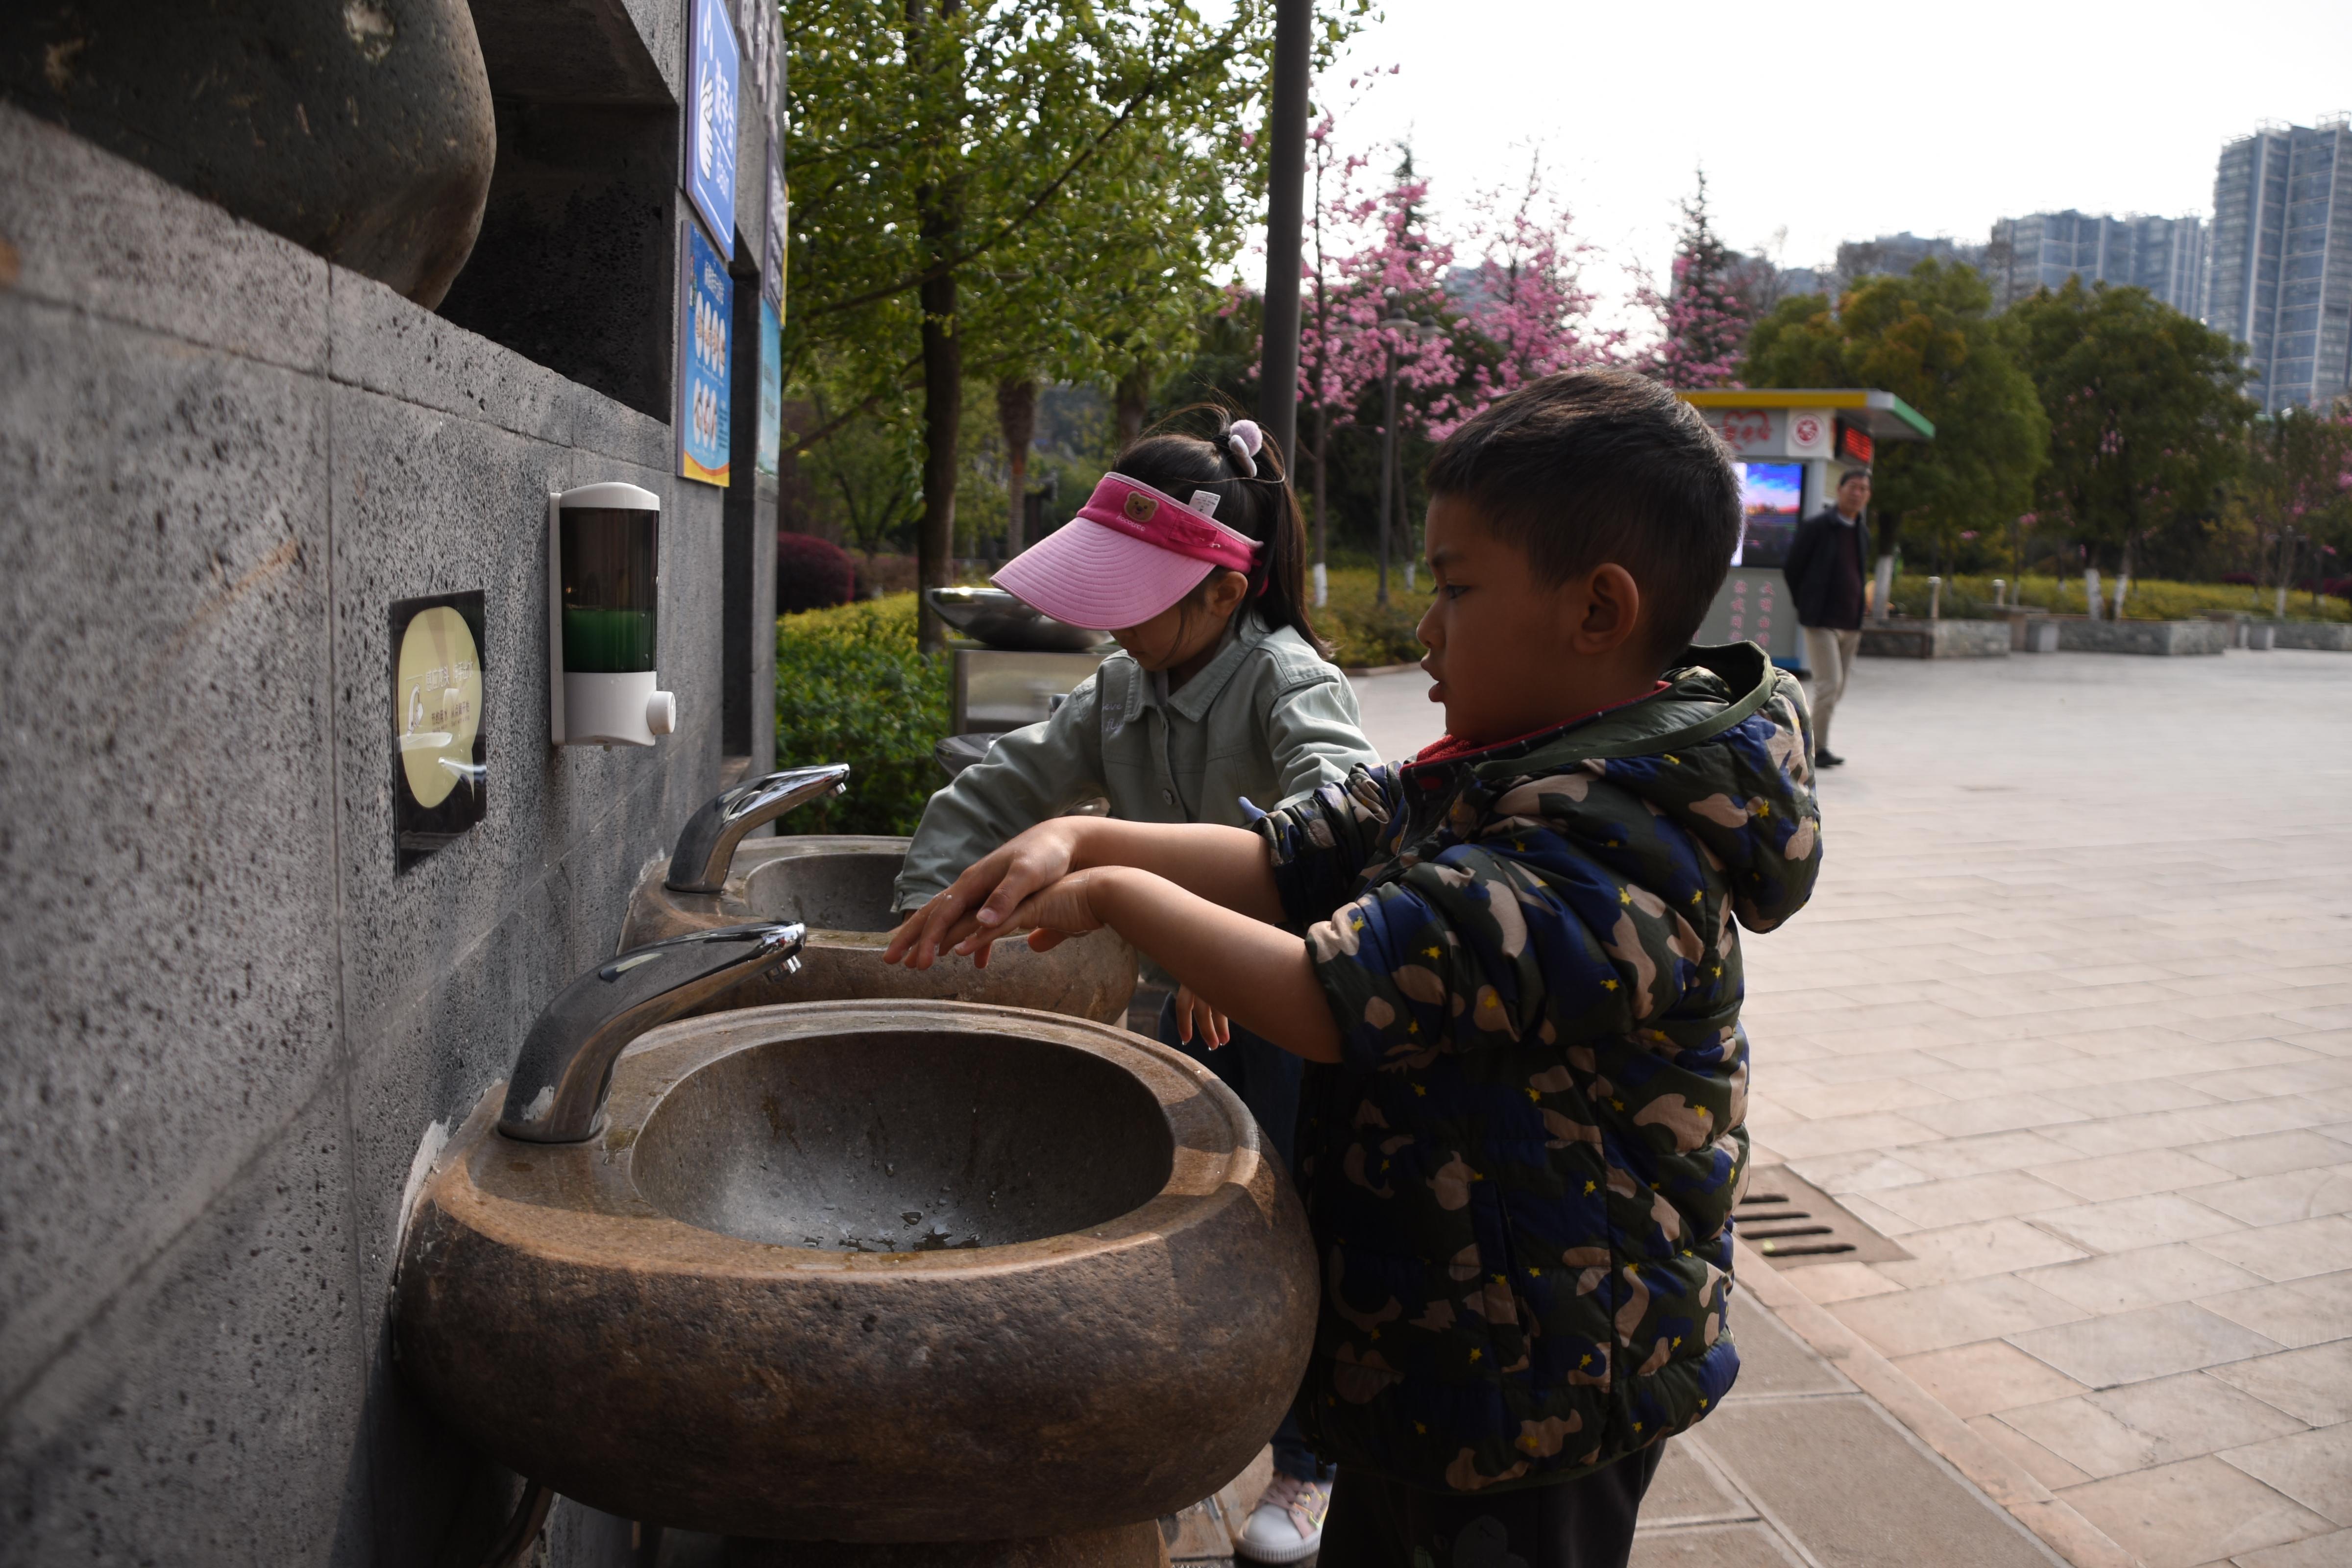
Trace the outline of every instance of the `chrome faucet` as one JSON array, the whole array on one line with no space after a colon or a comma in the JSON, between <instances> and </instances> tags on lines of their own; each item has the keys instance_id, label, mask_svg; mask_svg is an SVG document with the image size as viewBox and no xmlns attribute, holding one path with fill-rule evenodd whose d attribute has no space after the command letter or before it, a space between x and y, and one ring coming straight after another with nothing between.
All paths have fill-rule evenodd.
<instances>
[{"instance_id":1,"label":"chrome faucet","mask_svg":"<svg viewBox=\"0 0 2352 1568\"><path fill-rule=\"evenodd\" d=\"M796 972L804 928L800 924L756 923L692 932L625 952L571 983L535 1020L511 1074L498 1131L509 1138L544 1143L582 1142L594 1136L616 1058L631 1040L681 1016L698 1003L781 963Z\"/></svg>"},{"instance_id":2,"label":"chrome faucet","mask_svg":"<svg viewBox=\"0 0 2352 1568\"><path fill-rule=\"evenodd\" d=\"M715 893L722 890L736 847L750 831L816 797L845 792L849 764L836 763L779 771L727 790L699 806L681 830L671 858L666 885L676 891Z\"/></svg>"}]
</instances>

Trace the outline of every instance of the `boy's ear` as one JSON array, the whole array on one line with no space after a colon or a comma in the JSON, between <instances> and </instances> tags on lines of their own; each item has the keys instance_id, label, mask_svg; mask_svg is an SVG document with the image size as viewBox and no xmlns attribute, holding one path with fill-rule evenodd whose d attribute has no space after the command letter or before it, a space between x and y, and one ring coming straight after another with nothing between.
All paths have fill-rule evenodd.
<instances>
[{"instance_id":1,"label":"boy's ear","mask_svg":"<svg viewBox=\"0 0 2352 1568\"><path fill-rule=\"evenodd\" d=\"M1642 597L1638 584L1625 568L1614 563L1604 563L1580 580L1571 580L1570 586L1575 590L1569 608L1574 619L1570 629L1572 645L1580 656L1598 657L1611 654L1633 638L1641 619Z\"/></svg>"}]
</instances>

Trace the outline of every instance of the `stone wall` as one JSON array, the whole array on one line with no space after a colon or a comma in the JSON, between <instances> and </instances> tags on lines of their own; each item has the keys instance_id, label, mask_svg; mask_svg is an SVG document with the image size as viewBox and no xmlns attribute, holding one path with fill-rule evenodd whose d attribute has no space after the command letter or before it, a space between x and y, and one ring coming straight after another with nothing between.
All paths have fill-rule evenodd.
<instances>
[{"instance_id":1,"label":"stone wall","mask_svg":"<svg viewBox=\"0 0 2352 1568\"><path fill-rule=\"evenodd\" d=\"M2273 647L2280 648L2335 651L2352 651L2352 623L2336 623L2305 621L2281 621L2273 624L2275 628Z\"/></svg>"},{"instance_id":2,"label":"stone wall","mask_svg":"<svg viewBox=\"0 0 2352 1568\"><path fill-rule=\"evenodd\" d=\"M2228 624L2202 619L2161 621L2091 620L2084 616L2052 617L2059 626L2059 650L2160 656L2221 655L2232 642L2232 629Z\"/></svg>"},{"instance_id":3,"label":"stone wall","mask_svg":"<svg viewBox=\"0 0 2352 1568\"><path fill-rule=\"evenodd\" d=\"M2005 657L2011 651L2010 626L2003 621L1957 619L1939 619L1932 621L1897 621L1864 626L1858 651L1864 656L1921 658Z\"/></svg>"},{"instance_id":4,"label":"stone wall","mask_svg":"<svg viewBox=\"0 0 2352 1568\"><path fill-rule=\"evenodd\" d=\"M529 1020L564 981L613 949L628 887L720 774L723 650L721 494L677 479L668 425L531 363L45 123L0 106L0 676L12 698L0 774L0 1563L424 1564L478 1561L512 1494L513 1479L454 1441L404 1391L385 1352L385 1304L404 1189L429 1129L457 1121L510 1063ZM680 700L681 731L648 751L548 747L544 534L548 489L625 479L665 497L661 672ZM387 606L397 598L471 588L485 594L488 813L482 824L405 875L394 874ZM625 1562L629 1527L562 1504L549 1534L556 1564Z\"/></svg>"}]
</instances>

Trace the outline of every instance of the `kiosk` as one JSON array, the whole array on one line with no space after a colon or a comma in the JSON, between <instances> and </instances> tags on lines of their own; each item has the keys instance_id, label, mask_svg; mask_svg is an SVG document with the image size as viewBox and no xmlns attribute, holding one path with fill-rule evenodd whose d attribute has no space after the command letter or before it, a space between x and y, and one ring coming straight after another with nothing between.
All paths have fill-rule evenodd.
<instances>
[{"instance_id":1,"label":"kiosk","mask_svg":"<svg viewBox=\"0 0 2352 1568\"><path fill-rule=\"evenodd\" d=\"M1898 397L1881 389L1738 389L1684 391L1676 395L1697 409L1732 450L1741 468L1744 528L1728 574L1696 638L1704 645L1751 639L1764 647L1776 664L1794 670L1804 667L1803 644L1781 569L1799 521L1831 502L1843 474L1872 462L1877 442L1932 440L1935 426Z\"/></svg>"}]
</instances>

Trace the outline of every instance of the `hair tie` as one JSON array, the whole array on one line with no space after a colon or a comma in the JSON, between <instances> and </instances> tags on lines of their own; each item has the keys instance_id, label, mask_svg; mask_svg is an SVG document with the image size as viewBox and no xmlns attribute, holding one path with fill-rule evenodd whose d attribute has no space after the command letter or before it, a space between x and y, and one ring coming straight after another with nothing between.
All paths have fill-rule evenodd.
<instances>
[{"instance_id":1,"label":"hair tie","mask_svg":"<svg viewBox=\"0 0 2352 1568\"><path fill-rule=\"evenodd\" d=\"M1225 437L1225 443L1236 466L1244 478L1255 479L1257 473L1255 457L1263 448L1264 437L1261 429L1255 422L1244 419L1236 421L1230 426Z\"/></svg>"}]
</instances>

